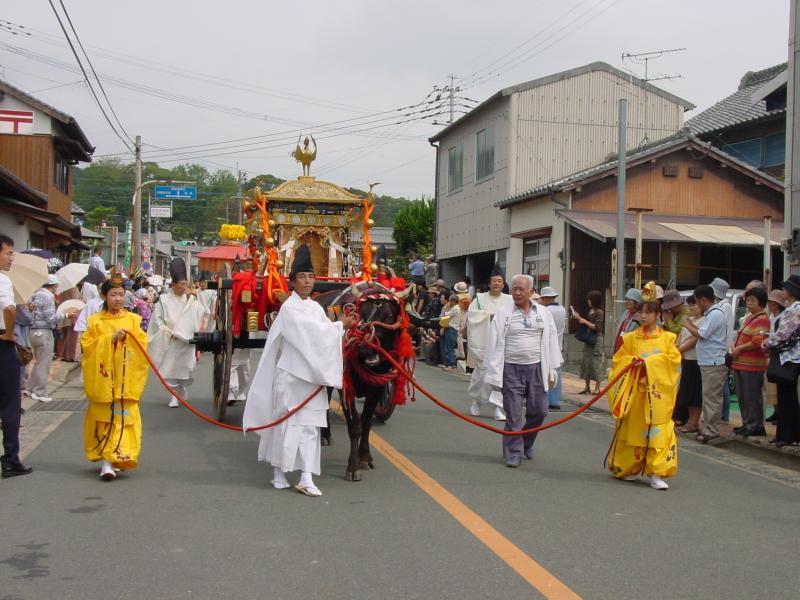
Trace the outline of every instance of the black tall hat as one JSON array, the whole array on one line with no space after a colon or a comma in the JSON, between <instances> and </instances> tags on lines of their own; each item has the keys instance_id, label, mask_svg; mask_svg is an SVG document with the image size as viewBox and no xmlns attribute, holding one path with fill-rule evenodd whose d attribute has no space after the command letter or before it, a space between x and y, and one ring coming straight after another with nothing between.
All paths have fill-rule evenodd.
<instances>
[{"instance_id":1,"label":"black tall hat","mask_svg":"<svg viewBox=\"0 0 800 600\"><path fill-rule=\"evenodd\" d=\"M170 261L169 269L170 277L173 283L180 281L188 281L188 274L185 262L182 258L178 257Z\"/></svg>"},{"instance_id":2,"label":"black tall hat","mask_svg":"<svg viewBox=\"0 0 800 600\"><path fill-rule=\"evenodd\" d=\"M314 273L315 271L311 259L309 247L305 244L301 244L297 249L291 267L290 276L293 277L302 272L307 272Z\"/></svg>"},{"instance_id":3,"label":"black tall hat","mask_svg":"<svg viewBox=\"0 0 800 600\"><path fill-rule=\"evenodd\" d=\"M500 266L499 263L495 263L495 264L492 269L490 274L490 278L492 277L499 276L504 278L505 280L505 274L503 270Z\"/></svg>"},{"instance_id":4,"label":"black tall hat","mask_svg":"<svg viewBox=\"0 0 800 600\"><path fill-rule=\"evenodd\" d=\"M377 251L374 258L374 262L377 263L381 260L386 262L387 256L386 246L382 244L378 246Z\"/></svg>"}]
</instances>

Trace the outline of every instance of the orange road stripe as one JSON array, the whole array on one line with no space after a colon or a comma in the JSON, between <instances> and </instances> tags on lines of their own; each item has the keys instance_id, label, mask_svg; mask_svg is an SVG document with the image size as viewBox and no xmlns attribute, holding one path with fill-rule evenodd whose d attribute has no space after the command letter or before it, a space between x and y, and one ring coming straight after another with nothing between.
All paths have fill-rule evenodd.
<instances>
[{"instance_id":1,"label":"orange road stripe","mask_svg":"<svg viewBox=\"0 0 800 600\"><path fill-rule=\"evenodd\" d=\"M414 483L435 501L464 527L546 598L556 600L569 600L580 599L579 595L572 590L495 529L486 521L404 455L372 431L370 435L370 444ZM331 401L331 408L338 409L340 405L335 401Z\"/></svg>"}]
</instances>

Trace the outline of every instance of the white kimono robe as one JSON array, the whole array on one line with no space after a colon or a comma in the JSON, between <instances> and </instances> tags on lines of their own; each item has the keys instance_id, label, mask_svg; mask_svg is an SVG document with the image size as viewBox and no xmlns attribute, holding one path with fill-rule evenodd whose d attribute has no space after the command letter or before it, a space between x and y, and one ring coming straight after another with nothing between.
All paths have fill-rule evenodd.
<instances>
[{"instance_id":1,"label":"white kimono robe","mask_svg":"<svg viewBox=\"0 0 800 600\"><path fill-rule=\"evenodd\" d=\"M207 309L201 305L193 295L175 296L171 291L160 297L154 307L148 328L148 350L159 370L165 379L190 383L196 365L195 346L190 343L195 333L201 331L208 314Z\"/></svg>"},{"instance_id":2,"label":"white kimono robe","mask_svg":"<svg viewBox=\"0 0 800 600\"><path fill-rule=\"evenodd\" d=\"M513 298L508 294L502 293L498 296L492 296L489 292L477 294L470 305L467 314L467 327L468 345L467 366L474 368L470 381L468 392L471 397L482 403L490 402L502 408L502 394L488 386L484 385L485 375L485 369L483 365L485 348L492 316L501 308L513 305Z\"/></svg>"},{"instance_id":3,"label":"white kimono robe","mask_svg":"<svg viewBox=\"0 0 800 600\"><path fill-rule=\"evenodd\" d=\"M484 384L498 390L502 388L505 359L505 340L514 306L513 302L511 305L500 309L495 315L490 326L483 365L485 372ZM546 389L554 387L557 382L558 375L556 369L563 365L563 360L555 325L551 312L545 307L532 301L532 308L542 320L544 327L541 340L541 353L540 365L542 380Z\"/></svg>"},{"instance_id":4,"label":"white kimono robe","mask_svg":"<svg viewBox=\"0 0 800 600\"><path fill-rule=\"evenodd\" d=\"M247 430L273 421L297 406L320 385L342 389L343 361L341 339L343 330L341 322L331 322L320 305L311 299L302 300L295 292L283 303L270 331L249 391L243 417L243 428ZM320 443L319 428L326 425L327 393L324 387L304 408L282 423L272 428L258 431L261 438L258 451L258 460L267 462L285 472L298 470L320 474Z\"/></svg>"}]
</instances>

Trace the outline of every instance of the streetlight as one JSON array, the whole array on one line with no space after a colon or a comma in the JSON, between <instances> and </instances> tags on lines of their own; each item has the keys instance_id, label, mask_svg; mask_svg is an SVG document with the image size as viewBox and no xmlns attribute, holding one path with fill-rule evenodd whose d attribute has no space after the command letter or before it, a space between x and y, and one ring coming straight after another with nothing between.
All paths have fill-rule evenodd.
<instances>
[{"instance_id":1,"label":"streetlight","mask_svg":"<svg viewBox=\"0 0 800 600\"><path fill-rule=\"evenodd\" d=\"M141 255L137 250L139 247L138 240L138 234L141 224L134 222L132 227L131 244L131 260L130 271L133 271L136 266L140 266L141 262ZM148 185L161 183L168 184L196 185L194 181L177 181L167 179L163 180L149 180L138 185L135 189L132 198L132 205L134 208L134 221L136 221L135 217L137 213L136 207L139 194L142 188ZM148 240L150 233L150 199L148 199Z\"/></svg>"}]
</instances>

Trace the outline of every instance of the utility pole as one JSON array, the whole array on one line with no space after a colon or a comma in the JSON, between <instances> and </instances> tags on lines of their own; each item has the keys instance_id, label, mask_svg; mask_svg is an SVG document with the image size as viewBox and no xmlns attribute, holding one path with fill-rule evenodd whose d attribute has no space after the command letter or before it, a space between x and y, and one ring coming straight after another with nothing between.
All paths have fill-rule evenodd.
<instances>
[{"instance_id":1,"label":"utility pole","mask_svg":"<svg viewBox=\"0 0 800 600\"><path fill-rule=\"evenodd\" d=\"M242 173L239 167L238 160L236 164L237 172L237 202L239 203L237 207L238 223L240 226L242 223L242 217L243 219L241 202L242 194Z\"/></svg>"},{"instance_id":2,"label":"utility pole","mask_svg":"<svg viewBox=\"0 0 800 600\"><path fill-rule=\"evenodd\" d=\"M618 118L618 159L616 216L617 220L616 245L616 290L615 298L616 308L615 315L617 319L623 319L623 301L625 294L624 285L625 277L625 238L624 234L625 208L626 166L626 136L627 114L627 101L624 97L618 100L619 107Z\"/></svg>"},{"instance_id":3,"label":"utility pole","mask_svg":"<svg viewBox=\"0 0 800 600\"><path fill-rule=\"evenodd\" d=\"M135 139L135 195L133 211L132 236L131 262L130 269L131 273L137 267L141 265L141 198L142 176L141 147L141 136L137 135Z\"/></svg>"},{"instance_id":4,"label":"utility pole","mask_svg":"<svg viewBox=\"0 0 800 600\"><path fill-rule=\"evenodd\" d=\"M784 201L785 252L783 277L787 277L791 274L800 274L800 249L797 244L800 240L800 183L800 104L800 91L798 85L797 69L800 50L800 40L798 36L797 22L800 17L800 2L793 0L790 3L790 26L788 51L786 118L785 196Z\"/></svg>"},{"instance_id":5,"label":"utility pole","mask_svg":"<svg viewBox=\"0 0 800 600\"><path fill-rule=\"evenodd\" d=\"M450 76L449 97L449 122L451 125L454 121L454 82L455 76L451 74Z\"/></svg>"}]
</instances>

